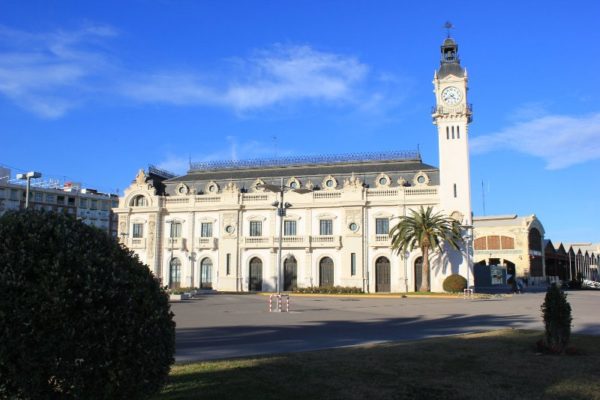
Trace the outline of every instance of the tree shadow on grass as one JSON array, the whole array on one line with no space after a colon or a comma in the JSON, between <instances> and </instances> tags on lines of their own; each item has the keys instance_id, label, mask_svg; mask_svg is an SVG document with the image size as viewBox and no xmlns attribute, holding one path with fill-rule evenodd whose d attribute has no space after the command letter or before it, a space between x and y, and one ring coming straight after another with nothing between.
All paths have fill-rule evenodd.
<instances>
[{"instance_id":1,"label":"tree shadow on grass","mask_svg":"<svg viewBox=\"0 0 600 400\"><path fill-rule=\"evenodd\" d=\"M440 338L415 342L402 342L311 352L284 354L242 359L226 360L176 366L168 387L158 399L410 399L595 399L600 398L600 377L596 367L600 362L600 337L583 336L574 338L575 345L592 349L584 356L543 356L535 353L534 342L542 336L540 332L509 330L488 333ZM407 321L390 321L401 325Z\"/></svg>"}]
</instances>

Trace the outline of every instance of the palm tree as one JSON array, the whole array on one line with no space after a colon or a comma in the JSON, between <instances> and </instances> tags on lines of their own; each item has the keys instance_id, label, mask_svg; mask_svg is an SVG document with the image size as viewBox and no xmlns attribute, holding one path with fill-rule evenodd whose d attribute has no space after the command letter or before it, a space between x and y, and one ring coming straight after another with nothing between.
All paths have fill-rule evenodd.
<instances>
[{"instance_id":1,"label":"palm tree","mask_svg":"<svg viewBox=\"0 0 600 400\"><path fill-rule=\"evenodd\" d=\"M398 253L412 250L416 248L420 248L423 256L422 271L422 281L419 290L425 292L430 291L429 280L429 252L433 249L437 248L443 252L442 246L445 241L453 248L457 250L464 241L461 235L461 228L459 222L452 218L439 213L433 213L433 207L429 206L426 210L421 206L418 211L411 210L411 215L402 217L398 223L390 230L389 234L392 239L392 249L396 249Z\"/></svg>"}]
</instances>

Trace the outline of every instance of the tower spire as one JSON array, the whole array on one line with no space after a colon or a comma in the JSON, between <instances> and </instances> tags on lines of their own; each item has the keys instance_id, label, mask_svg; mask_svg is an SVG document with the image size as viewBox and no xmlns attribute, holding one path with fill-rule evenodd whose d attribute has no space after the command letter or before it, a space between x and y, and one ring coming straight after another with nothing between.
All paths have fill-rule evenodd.
<instances>
[{"instance_id":1,"label":"tower spire","mask_svg":"<svg viewBox=\"0 0 600 400\"><path fill-rule=\"evenodd\" d=\"M449 38L451 37L450 32L450 30L454 28L453 24L449 21L446 21L444 25L444 27L447 31L447 38Z\"/></svg>"}]
</instances>

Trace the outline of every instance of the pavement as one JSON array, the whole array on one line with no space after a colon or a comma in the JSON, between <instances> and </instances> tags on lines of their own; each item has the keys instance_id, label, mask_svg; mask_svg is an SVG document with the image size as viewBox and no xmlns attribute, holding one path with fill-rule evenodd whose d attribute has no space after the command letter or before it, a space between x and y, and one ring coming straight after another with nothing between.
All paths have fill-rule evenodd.
<instances>
[{"instance_id":1,"label":"pavement","mask_svg":"<svg viewBox=\"0 0 600 400\"><path fill-rule=\"evenodd\" d=\"M544 293L526 293L507 297L495 297L490 299L432 298L371 298L366 296L344 297L316 297L290 296L291 303L290 312L272 313L268 311L268 297L250 294L222 294L204 295L187 301L171 303L177 325L176 332L176 362L183 362L313 350L395 341L412 340L506 328L544 330L540 307L544 299ZM573 317L573 333L600 335L600 291L572 291L568 295Z\"/></svg>"}]
</instances>

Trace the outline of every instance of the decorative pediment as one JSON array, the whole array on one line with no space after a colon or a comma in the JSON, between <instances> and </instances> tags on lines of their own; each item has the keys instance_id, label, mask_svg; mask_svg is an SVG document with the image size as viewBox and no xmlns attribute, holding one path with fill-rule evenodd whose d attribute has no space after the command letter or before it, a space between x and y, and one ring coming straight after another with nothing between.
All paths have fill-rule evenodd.
<instances>
[{"instance_id":1,"label":"decorative pediment","mask_svg":"<svg viewBox=\"0 0 600 400\"><path fill-rule=\"evenodd\" d=\"M361 180L353 174L352 174L350 178L348 178L344 179L344 183L343 185L344 189L355 190L362 189L363 184Z\"/></svg>"},{"instance_id":2,"label":"decorative pediment","mask_svg":"<svg viewBox=\"0 0 600 400\"><path fill-rule=\"evenodd\" d=\"M318 217L316 218L321 219L337 219L337 215L329 213L322 213L316 216Z\"/></svg>"},{"instance_id":3,"label":"decorative pediment","mask_svg":"<svg viewBox=\"0 0 600 400\"><path fill-rule=\"evenodd\" d=\"M248 222L249 221L266 221L267 218L263 215L251 215L247 217Z\"/></svg>"},{"instance_id":4,"label":"decorative pediment","mask_svg":"<svg viewBox=\"0 0 600 400\"><path fill-rule=\"evenodd\" d=\"M230 181L225 186L223 190L224 193L233 194L239 193L239 187L234 182Z\"/></svg>"}]
</instances>

